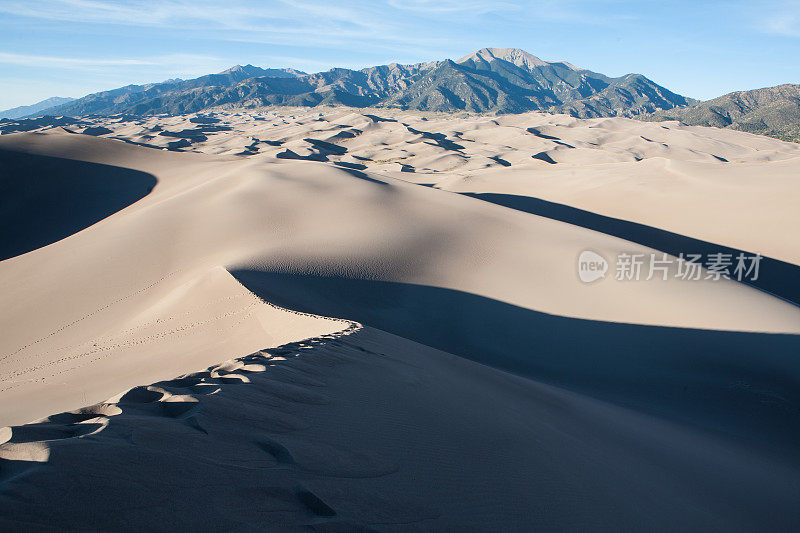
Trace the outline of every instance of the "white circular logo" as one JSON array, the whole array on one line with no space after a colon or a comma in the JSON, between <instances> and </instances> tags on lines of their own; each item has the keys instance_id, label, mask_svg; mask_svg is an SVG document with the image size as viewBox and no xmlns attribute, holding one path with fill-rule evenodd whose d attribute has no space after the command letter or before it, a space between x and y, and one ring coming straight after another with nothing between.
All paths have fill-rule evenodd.
<instances>
[{"instance_id":1,"label":"white circular logo","mask_svg":"<svg viewBox=\"0 0 800 533\"><path fill-rule=\"evenodd\" d=\"M590 283L595 281L604 277L608 269L608 262L600 255L595 252L588 250L584 250L579 256L577 265L579 278L585 283Z\"/></svg>"}]
</instances>

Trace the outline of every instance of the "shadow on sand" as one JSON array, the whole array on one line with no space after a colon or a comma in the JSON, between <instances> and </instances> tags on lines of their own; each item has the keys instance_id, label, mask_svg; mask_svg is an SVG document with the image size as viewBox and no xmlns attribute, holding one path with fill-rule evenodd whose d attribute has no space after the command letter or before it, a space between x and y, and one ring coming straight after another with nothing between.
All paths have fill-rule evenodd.
<instances>
[{"instance_id":1,"label":"shadow on sand","mask_svg":"<svg viewBox=\"0 0 800 533\"><path fill-rule=\"evenodd\" d=\"M534 311L476 295L448 289L400 283L243 270L231 273L253 292L274 304L306 312L349 319L506 371L587 394L614 403L734 435L741 439L780 448L791 453L800 440L800 336L633 325L562 317Z\"/></svg>"},{"instance_id":2,"label":"shadow on sand","mask_svg":"<svg viewBox=\"0 0 800 533\"><path fill-rule=\"evenodd\" d=\"M461 194L514 209L564 222L614 236L665 252L676 257L680 254L698 253L705 257L712 253L730 254L734 257L741 253L751 257L754 253L708 242L637 223L605 216L566 205L526 196L491 193L461 193ZM758 280L742 279L743 283L791 302L800 306L800 266L767 257L761 259Z\"/></svg>"},{"instance_id":3,"label":"shadow on sand","mask_svg":"<svg viewBox=\"0 0 800 533\"><path fill-rule=\"evenodd\" d=\"M0 261L17 256L56 242L86 228L136 202L148 194L158 182L152 174L125 168L53 157L0 150L0 196L2 203L0 210L0 225L3 229L0 239Z\"/></svg>"}]
</instances>

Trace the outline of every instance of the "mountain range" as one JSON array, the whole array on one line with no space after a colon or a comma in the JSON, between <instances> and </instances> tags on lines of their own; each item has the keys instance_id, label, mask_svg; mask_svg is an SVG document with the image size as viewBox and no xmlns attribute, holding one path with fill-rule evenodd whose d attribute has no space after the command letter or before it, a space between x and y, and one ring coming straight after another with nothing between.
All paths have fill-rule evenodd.
<instances>
[{"instance_id":1,"label":"mountain range","mask_svg":"<svg viewBox=\"0 0 800 533\"><path fill-rule=\"evenodd\" d=\"M0 119L15 119L34 115L65 103L75 100L74 98L68 97L52 97L30 105L21 106L0 111Z\"/></svg>"},{"instance_id":2,"label":"mountain range","mask_svg":"<svg viewBox=\"0 0 800 533\"><path fill-rule=\"evenodd\" d=\"M56 97L31 105L0 112L0 118L13 119L46 115L56 116L181 114L204 111L218 106L251 107L274 105L300 106L341 105L357 107L386 107L438 112L515 113L534 111L562 113L581 118L621 116L650 121L677 120L687 124L733 129L770 136L789 141L800 141L800 85L787 85L732 93L702 102L672 92L640 74L611 77L561 61L545 61L525 51L511 48L484 48L459 59L404 65L395 63L356 70L339 68L312 74L289 68L263 68L251 65L238 65L222 72L188 80L174 79L143 85L132 85L88 95L78 99Z\"/></svg>"},{"instance_id":3,"label":"mountain range","mask_svg":"<svg viewBox=\"0 0 800 533\"><path fill-rule=\"evenodd\" d=\"M746 91L733 92L705 102L689 107L659 111L640 118L651 121L678 120L686 124L727 128L774 137L788 141L800 142L800 85L785 84L779 86Z\"/></svg>"},{"instance_id":4,"label":"mountain range","mask_svg":"<svg viewBox=\"0 0 800 533\"><path fill-rule=\"evenodd\" d=\"M175 80L145 85L134 85L92 94L47 110L47 114L77 116L91 114L178 114L202 111L212 107L228 104L240 106L288 105L335 105L389 107L444 112L457 111L511 113L530 111L552 111L580 117L631 116L693 104L693 100L672 92L640 74L630 74L614 78L562 62L548 62L519 49L484 48L455 61L449 59L410 65L390 64L355 70L342 68L311 74L292 69L264 69L251 65L237 66L223 72L188 80Z\"/></svg>"}]
</instances>

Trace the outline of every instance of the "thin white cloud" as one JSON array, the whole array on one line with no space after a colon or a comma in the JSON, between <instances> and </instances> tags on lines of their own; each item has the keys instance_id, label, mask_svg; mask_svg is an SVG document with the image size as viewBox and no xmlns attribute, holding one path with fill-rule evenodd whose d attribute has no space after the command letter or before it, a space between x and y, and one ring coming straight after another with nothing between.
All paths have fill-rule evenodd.
<instances>
[{"instance_id":1,"label":"thin white cloud","mask_svg":"<svg viewBox=\"0 0 800 533\"><path fill-rule=\"evenodd\" d=\"M800 0L758 0L745 3L739 6L741 13L745 19L749 21L750 28L766 34L789 37L800 37Z\"/></svg>"},{"instance_id":2,"label":"thin white cloud","mask_svg":"<svg viewBox=\"0 0 800 533\"><path fill-rule=\"evenodd\" d=\"M61 68L79 68L111 66L149 65L151 62L138 59L104 59L60 57L10 53L0 52L0 63L42 67Z\"/></svg>"},{"instance_id":3,"label":"thin white cloud","mask_svg":"<svg viewBox=\"0 0 800 533\"><path fill-rule=\"evenodd\" d=\"M128 58L84 58L49 56L0 52L0 64L8 64L38 67L69 69L85 69L92 70L107 67L168 67L181 66L185 69L201 68L212 63L219 63L219 58L205 56L185 54L173 54L134 59Z\"/></svg>"},{"instance_id":4,"label":"thin white cloud","mask_svg":"<svg viewBox=\"0 0 800 533\"><path fill-rule=\"evenodd\" d=\"M410 11L432 14L439 13L455 13L484 14L492 12L505 11L511 10L512 11L521 9L520 3L515 3L499 1L435 0L388 0L388 5L396 9Z\"/></svg>"},{"instance_id":5,"label":"thin white cloud","mask_svg":"<svg viewBox=\"0 0 800 533\"><path fill-rule=\"evenodd\" d=\"M127 5L115 4L105 2L85 0L44 0L37 2L6 0L0 6L0 12L17 16L69 22L75 22L136 25L159 25L165 18L165 12L155 4L150 5L140 2L132 2Z\"/></svg>"},{"instance_id":6,"label":"thin white cloud","mask_svg":"<svg viewBox=\"0 0 800 533\"><path fill-rule=\"evenodd\" d=\"M503 17L509 25L528 24L544 21L587 24L612 24L618 17L603 9L603 5L614 4L615 0L463 0L352 0L345 2L333 2L329 0L265 0L256 2L244 0L130 0L124 3L107 0L41 0L35 3L23 0L0 0L0 12L18 16L85 24L138 26L172 31L173 35L191 38L197 36L210 40L310 49L317 48L362 54L365 50L397 60L441 59L473 48L507 45L499 42L475 42L475 33L455 29L460 24L480 24L483 16ZM590 11L602 10L603 16L592 16ZM307 61L302 65L307 68L312 65Z\"/></svg>"},{"instance_id":7,"label":"thin white cloud","mask_svg":"<svg viewBox=\"0 0 800 533\"><path fill-rule=\"evenodd\" d=\"M278 0L251 2L240 0L229 0L224 3L207 0L130 0L124 4L100 0L42 0L35 3L17 0L4 0L0 5L0 13L26 17L73 22L112 24L132 26L149 26L179 29L213 29L292 33L309 29L314 24L319 30L351 29L371 32L384 26L379 18L369 16L373 11L369 3L363 3L362 7L345 8L329 2Z\"/></svg>"},{"instance_id":8,"label":"thin white cloud","mask_svg":"<svg viewBox=\"0 0 800 533\"><path fill-rule=\"evenodd\" d=\"M770 34L794 37L800 37L800 2L794 6L794 10L778 13L765 18L762 22L762 30Z\"/></svg>"},{"instance_id":9,"label":"thin white cloud","mask_svg":"<svg viewBox=\"0 0 800 533\"><path fill-rule=\"evenodd\" d=\"M249 2L242 0L228 0L224 3L208 0L132 0L124 4L102 0L43 0L35 3L17 0L3 0L0 4L0 13L24 17L75 23L149 27L187 32L202 32L203 37L214 40L248 42L286 46L319 46L361 51L368 42L370 47L400 49L443 47L453 41L427 32L417 32L397 17L387 16L387 3L358 0L346 4L309 0L275 0L259 2Z\"/></svg>"}]
</instances>

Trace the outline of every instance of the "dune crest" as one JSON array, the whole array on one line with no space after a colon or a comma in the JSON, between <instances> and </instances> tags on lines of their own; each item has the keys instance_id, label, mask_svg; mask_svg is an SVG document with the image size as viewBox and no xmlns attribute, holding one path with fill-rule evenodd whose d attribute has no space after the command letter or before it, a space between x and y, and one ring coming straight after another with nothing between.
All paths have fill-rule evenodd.
<instances>
[{"instance_id":1,"label":"dune crest","mask_svg":"<svg viewBox=\"0 0 800 533\"><path fill-rule=\"evenodd\" d=\"M0 453L0 529L28 526L104 529L208 526L334 530L492 529L501 515L510 530L559 527L571 529L783 529L796 522L800 324L796 248L777 229L797 218L792 175L800 158L795 145L735 132L616 119L580 120L563 116L469 117L340 108L331 110L277 109L152 118L106 117L0 136L0 151L28 195L10 210L12 221L35 217L38 205L53 205L60 234L22 225L0 270ZM701 270L697 280L682 279L673 260L660 277L646 275L655 257L681 252L686 245L764 253L765 284L742 283ZM644 257L640 280L615 276L620 253ZM607 262L600 277L581 279L579 258ZM76 502L77 497L127 503L106 514ZM68 209L87 190L94 196L91 216ZM65 490L65 479L87 484L85 491ZM752 178L755 168L770 168L771 178Z\"/></svg>"}]
</instances>

